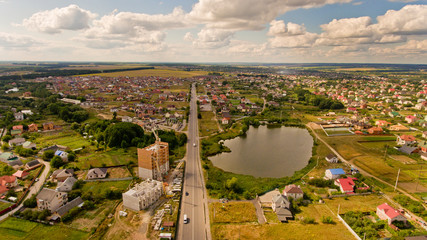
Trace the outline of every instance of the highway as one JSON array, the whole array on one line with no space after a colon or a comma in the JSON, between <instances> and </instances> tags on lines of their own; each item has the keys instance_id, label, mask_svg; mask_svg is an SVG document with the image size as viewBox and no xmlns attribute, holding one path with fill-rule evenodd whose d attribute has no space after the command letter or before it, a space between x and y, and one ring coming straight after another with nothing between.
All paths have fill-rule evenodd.
<instances>
[{"instance_id":1,"label":"highway","mask_svg":"<svg viewBox=\"0 0 427 240\"><path fill-rule=\"evenodd\" d=\"M201 166L199 148L199 137L197 113L197 101L195 84L193 84L191 93L190 108L190 114L188 124L188 133L187 156L185 168L184 184L183 189L183 195L181 205L181 210L178 229L178 240L210 240L211 238L209 220L209 215L206 191ZM183 218L184 214L188 216L188 223L184 224Z\"/></svg>"}]
</instances>

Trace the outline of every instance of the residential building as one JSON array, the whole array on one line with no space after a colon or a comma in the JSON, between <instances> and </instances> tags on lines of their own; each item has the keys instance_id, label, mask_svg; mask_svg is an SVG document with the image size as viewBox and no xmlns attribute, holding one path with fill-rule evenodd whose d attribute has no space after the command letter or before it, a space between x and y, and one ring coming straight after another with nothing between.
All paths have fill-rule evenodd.
<instances>
[{"instance_id":1,"label":"residential building","mask_svg":"<svg viewBox=\"0 0 427 240\"><path fill-rule=\"evenodd\" d=\"M376 213L381 220L387 220L388 222L388 224L392 224L395 221L402 221L406 223L407 221L407 219L398 211L386 203L377 206L377 210Z\"/></svg>"},{"instance_id":2,"label":"residential building","mask_svg":"<svg viewBox=\"0 0 427 240\"><path fill-rule=\"evenodd\" d=\"M35 150L37 147L37 145L36 144L29 141L25 141L22 145L23 148Z\"/></svg>"},{"instance_id":3,"label":"residential building","mask_svg":"<svg viewBox=\"0 0 427 240\"><path fill-rule=\"evenodd\" d=\"M9 140L9 142L8 143L10 147L17 146L19 146L24 145L22 144L26 142L25 138L16 138Z\"/></svg>"},{"instance_id":4,"label":"residential building","mask_svg":"<svg viewBox=\"0 0 427 240\"><path fill-rule=\"evenodd\" d=\"M48 130L54 130L54 126L53 122L46 122L48 123L43 123L42 126L43 126L43 130L47 131Z\"/></svg>"},{"instance_id":5,"label":"residential building","mask_svg":"<svg viewBox=\"0 0 427 240\"><path fill-rule=\"evenodd\" d=\"M14 113L14 116L17 121L21 121L24 120L24 114L21 112L16 112L18 113Z\"/></svg>"},{"instance_id":6,"label":"residential building","mask_svg":"<svg viewBox=\"0 0 427 240\"><path fill-rule=\"evenodd\" d=\"M403 125L399 124L395 125L390 126L389 130L392 131L408 131L409 129L409 128Z\"/></svg>"},{"instance_id":7,"label":"residential building","mask_svg":"<svg viewBox=\"0 0 427 240\"><path fill-rule=\"evenodd\" d=\"M64 182L59 182L57 186L56 191L61 192L68 192L72 190L72 188L77 180L77 179L71 176L72 177L68 177Z\"/></svg>"},{"instance_id":8,"label":"residential building","mask_svg":"<svg viewBox=\"0 0 427 240\"><path fill-rule=\"evenodd\" d=\"M76 198L62 206L56 209L53 213L53 218L61 218L73 208L77 207L81 207L85 204L84 203L81 197L78 197Z\"/></svg>"},{"instance_id":9,"label":"residential building","mask_svg":"<svg viewBox=\"0 0 427 240\"><path fill-rule=\"evenodd\" d=\"M373 128L369 128L368 131L369 134L381 134L383 133L383 129L380 127L371 127Z\"/></svg>"},{"instance_id":10,"label":"residential building","mask_svg":"<svg viewBox=\"0 0 427 240\"><path fill-rule=\"evenodd\" d=\"M107 173L107 168L93 168L88 171L87 178L88 180L97 179L102 179L106 177Z\"/></svg>"},{"instance_id":11,"label":"residential building","mask_svg":"<svg viewBox=\"0 0 427 240\"><path fill-rule=\"evenodd\" d=\"M169 150L168 143L159 141L147 147L142 149L138 148L138 169L139 177L144 179L148 178L153 179L162 179L164 175L166 175L169 170Z\"/></svg>"},{"instance_id":12,"label":"residential building","mask_svg":"<svg viewBox=\"0 0 427 240\"><path fill-rule=\"evenodd\" d=\"M0 159L2 162L9 163L11 161L12 161L18 160L18 157L11 152L5 152L0 154Z\"/></svg>"},{"instance_id":13,"label":"residential building","mask_svg":"<svg viewBox=\"0 0 427 240\"><path fill-rule=\"evenodd\" d=\"M59 156L63 161L68 162L68 153L64 151L58 150L54 153L55 156Z\"/></svg>"},{"instance_id":14,"label":"residential building","mask_svg":"<svg viewBox=\"0 0 427 240\"><path fill-rule=\"evenodd\" d=\"M342 168L339 168L335 169L327 169L325 172L325 178L328 179L336 179L340 177L341 175L345 175L345 173L343 169Z\"/></svg>"},{"instance_id":15,"label":"residential building","mask_svg":"<svg viewBox=\"0 0 427 240\"><path fill-rule=\"evenodd\" d=\"M30 174L26 171L19 170L12 175L19 179L24 179Z\"/></svg>"},{"instance_id":16,"label":"residential building","mask_svg":"<svg viewBox=\"0 0 427 240\"><path fill-rule=\"evenodd\" d=\"M42 165L41 164L38 160L35 160L31 161L27 163L26 162L25 169L30 170L34 169Z\"/></svg>"},{"instance_id":17,"label":"residential building","mask_svg":"<svg viewBox=\"0 0 427 240\"><path fill-rule=\"evenodd\" d=\"M290 210L290 203L287 197L284 196L280 194L278 194L272 197L272 205L271 205L273 210L276 214L278 218L278 220L282 222L286 222L291 219L293 219L293 216L291 211Z\"/></svg>"},{"instance_id":18,"label":"residential building","mask_svg":"<svg viewBox=\"0 0 427 240\"><path fill-rule=\"evenodd\" d=\"M73 176L74 172L74 170L72 169L60 169L56 170L52 173L51 178L52 181L62 182L66 180L68 178Z\"/></svg>"},{"instance_id":19,"label":"residential building","mask_svg":"<svg viewBox=\"0 0 427 240\"><path fill-rule=\"evenodd\" d=\"M12 189L18 185L17 178L18 177L12 176L1 176L0 179L0 196L5 194L11 189Z\"/></svg>"},{"instance_id":20,"label":"residential building","mask_svg":"<svg viewBox=\"0 0 427 240\"><path fill-rule=\"evenodd\" d=\"M409 124L416 122L418 120L416 116L410 115L409 115L405 117L405 121Z\"/></svg>"},{"instance_id":21,"label":"residential building","mask_svg":"<svg viewBox=\"0 0 427 240\"><path fill-rule=\"evenodd\" d=\"M396 143L398 145L410 145L416 142L416 140L414 136L410 135L400 135L402 136L397 136Z\"/></svg>"},{"instance_id":22,"label":"residential building","mask_svg":"<svg viewBox=\"0 0 427 240\"><path fill-rule=\"evenodd\" d=\"M349 178L345 178L337 179L335 180L334 184L340 187L340 191L343 193L353 193L354 191L355 184L353 180L355 180L355 178L347 177Z\"/></svg>"},{"instance_id":23,"label":"residential building","mask_svg":"<svg viewBox=\"0 0 427 240\"><path fill-rule=\"evenodd\" d=\"M409 155L413 153L415 153L419 151L418 147L414 147L407 145L403 145L403 146L397 149L399 151Z\"/></svg>"},{"instance_id":24,"label":"residential building","mask_svg":"<svg viewBox=\"0 0 427 240\"><path fill-rule=\"evenodd\" d=\"M331 153L329 154L325 157L325 158L327 162L332 163L336 163L338 162L338 158L335 154Z\"/></svg>"},{"instance_id":25,"label":"residential building","mask_svg":"<svg viewBox=\"0 0 427 240\"><path fill-rule=\"evenodd\" d=\"M163 192L163 187L162 182L150 179L148 179L136 185L126 192L122 194L123 200L123 206L127 208L131 209L135 211L139 211L145 209L151 205L159 199Z\"/></svg>"},{"instance_id":26,"label":"residential building","mask_svg":"<svg viewBox=\"0 0 427 240\"><path fill-rule=\"evenodd\" d=\"M47 209L51 211L49 212L53 212L55 211L59 208L67 203L67 193L61 192L56 191L56 190L45 188L44 187L36 197L38 211L39 210L41 211Z\"/></svg>"},{"instance_id":27,"label":"residential building","mask_svg":"<svg viewBox=\"0 0 427 240\"><path fill-rule=\"evenodd\" d=\"M33 123L29 125L28 126L28 132L37 132L38 131L38 127L37 124Z\"/></svg>"},{"instance_id":28,"label":"residential building","mask_svg":"<svg viewBox=\"0 0 427 240\"><path fill-rule=\"evenodd\" d=\"M304 193L300 187L301 186L297 186L293 184L291 185L287 185L283 191L283 195L287 197L288 198L292 197L295 200L302 198L303 198L304 194Z\"/></svg>"}]
</instances>

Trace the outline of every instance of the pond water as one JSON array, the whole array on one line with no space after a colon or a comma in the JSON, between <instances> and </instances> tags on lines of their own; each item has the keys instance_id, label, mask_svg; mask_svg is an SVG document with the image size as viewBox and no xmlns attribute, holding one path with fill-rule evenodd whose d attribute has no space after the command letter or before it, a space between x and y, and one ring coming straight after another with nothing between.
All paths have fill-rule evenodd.
<instances>
[{"instance_id":1,"label":"pond water","mask_svg":"<svg viewBox=\"0 0 427 240\"><path fill-rule=\"evenodd\" d=\"M247 132L246 136L224 141L224 145L231 149L231 153L222 153L209 158L215 166L229 172L250 175L257 177L273 177L275 178L287 176L292 176L294 172L303 168L307 165L309 160L312 155L313 139L306 129L290 127L285 127L269 128L266 126L261 126L257 128L251 126Z\"/></svg>"}]
</instances>

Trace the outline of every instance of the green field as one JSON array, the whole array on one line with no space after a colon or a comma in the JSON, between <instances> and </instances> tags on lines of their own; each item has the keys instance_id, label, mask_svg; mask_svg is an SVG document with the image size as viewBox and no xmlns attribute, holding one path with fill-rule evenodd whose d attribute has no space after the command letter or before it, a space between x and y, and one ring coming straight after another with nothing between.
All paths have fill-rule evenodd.
<instances>
[{"instance_id":1,"label":"green field","mask_svg":"<svg viewBox=\"0 0 427 240\"><path fill-rule=\"evenodd\" d=\"M90 145L90 143L79 134L76 132L72 130L64 130L60 132L53 132L45 133L41 134L41 136L37 138L35 142L38 146L42 148L56 144L66 146L70 148L71 149L75 149Z\"/></svg>"},{"instance_id":2,"label":"green field","mask_svg":"<svg viewBox=\"0 0 427 240\"><path fill-rule=\"evenodd\" d=\"M137 162L136 147L132 147L125 151L122 149L113 149L106 152L98 152L90 151L87 153L79 154L77 162L73 163L73 164L81 169L89 169L91 165L93 167L102 167L105 163L105 166L113 166L126 164L130 162L130 161Z\"/></svg>"},{"instance_id":3,"label":"green field","mask_svg":"<svg viewBox=\"0 0 427 240\"><path fill-rule=\"evenodd\" d=\"M0 211L7 208L13 204L2 202L0 202Z\"/></svg>"},{"instance_id":4,"label":"green field","mask_svg":"<svg viewBox=\"0 0 427 240\"><path fill-rule=\"evenodd\" d=\"M25 239L32 240L41 240L39 239L48 240L73 240L88 239L89 233L72 229L61 225L57 225L51 226L11 217L9 217L4 221L0 223L0 235L2 239L15 240Z\"/></svg>"},{"instance_id":5,"label":"green field","mask_svg":"<svg viewBox=\"0 0 427 240\"><path fill-rule=\"evenodd\" d=\"M115 190L126 191L131 181L129 180L127 181L123 181L103 182L87 182L83 185L82 192L91 192L95 195L99 195L101 192L106 190L107 189Z\"/></svg>"},{"instance_id":6,"label":"green field","mask_svg":"<svg viewBox=\"0 0 427 240\"><path fill-rule=\"evenodd\" d=\"M215 116L213 112L200 112L203 118L199 119L199 129L202 137L203 136L208 136L218 131L218 125L216 121L214 120L214 116Z\"/></svg>"}]
</instances>

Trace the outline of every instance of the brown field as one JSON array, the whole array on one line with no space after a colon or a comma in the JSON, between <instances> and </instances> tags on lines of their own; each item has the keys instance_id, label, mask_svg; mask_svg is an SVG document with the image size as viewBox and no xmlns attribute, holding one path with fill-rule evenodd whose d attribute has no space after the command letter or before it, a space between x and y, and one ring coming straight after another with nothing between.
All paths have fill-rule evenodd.
<instances>
[{"instance_id":1,"label":"brown field","mask_svg":"<svg viewBox=\"0 0 427 240\"><path fill-rule=\"evenodd\" d=\"M108 168L107 173L108 171L108 178L120 178L131 177L131 175L129 171L128 171L126 167L116 167L114 168Z\"/></svg>"},{"instance_id":2,"label":"brown field","mask_svg":"<svg viewBox=\"0 0 427 240\"><path fill-rule=\"evenodd\" d=\"M179 70L163 69L147 69L145 70L125 71L121 72L107 73L95 74L91 74L89 75L94 75L108 77L125 77L123 76L132 77L156 76L159 77L174 77L187 78L197 76L205 75L208 73L204 71L183 71Z\"/></svg>"},{"instance_id":3,"label":"brown field","mask_svg":"<svg viewBox=\"0 0 427 240\"><path fill-rule=\"evenodd\" d=\"M146 65L140 64L135 64L117 65L99 65L88 64L84 65L70 65L70 66L65 68L61 68L61 69L72 70L87 70L85 69L94 70L100 70L119 69L133 68L142 67L146 67Z\"/></svg>"},{"instance_id":4,"label":"brown field","mask_svg":"<svg viewBox=\"0 0 427 240\"><path fill-rule=\"evenodd\" d=\"M210 209L213 223L234 223L253 222L257 222L256 211L254 205L250 202L232 202L228 203L214 203L210 204Z\"/></svg>"},{"instance_id":5,"label":"brown field","mask_svg":"<svg viewBox=\"0 0 427 240\"><path fill-rule=\"evenodd\" d=\"M415 164L418 162L413 159L403 155L390 155L389 157L393 159L402 162L400 163L409 164Z\"/></svg>"},{"instance_id":6,"label":"brown field","mask_svg":"<svg viewBox=\"0 0 427 240\"><path fill-rule=\"evenodd\" d=\"M387 70L387 69L371 68L336 68L336 71L374 71L383 70Z\"/></svg>"}]
</instances>

